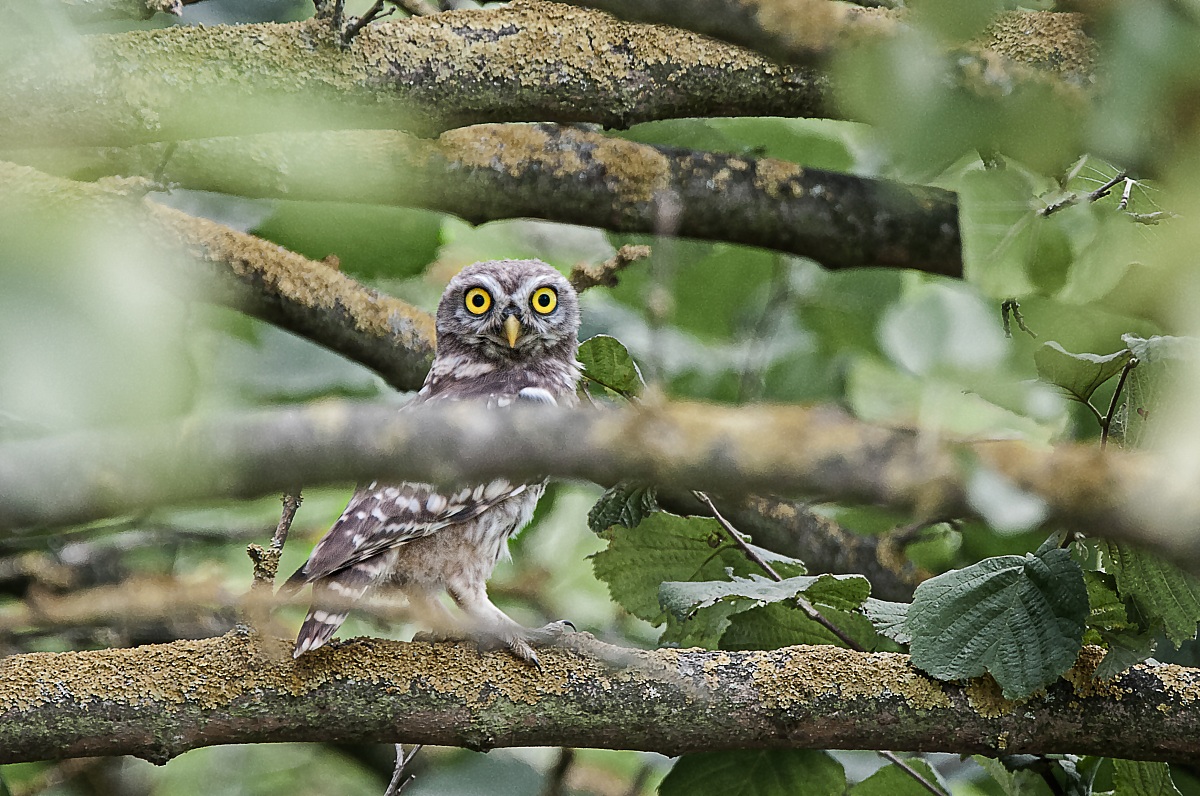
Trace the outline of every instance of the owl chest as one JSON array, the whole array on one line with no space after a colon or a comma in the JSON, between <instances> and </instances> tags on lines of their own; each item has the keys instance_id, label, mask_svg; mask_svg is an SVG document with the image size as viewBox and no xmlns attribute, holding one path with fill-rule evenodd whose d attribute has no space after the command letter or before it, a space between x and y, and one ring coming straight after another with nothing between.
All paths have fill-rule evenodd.
<instances>
[{"instance_id":1,"label":"owl chest","mask_svg":"<svg viewBox=\"0 0 1200 796\"><path fill-rule=\"evenodd\" d=\"M507 541L528 522L544 489L544 484L530 485L523 493L500 503L468 521L447 526L427 536L411 541L389 552L396 556L390 580L400 587L413 587L428 591L443 588L449 583L483 582L488 579L502 555L507 554Z\"/></svg>"}]
</instances>

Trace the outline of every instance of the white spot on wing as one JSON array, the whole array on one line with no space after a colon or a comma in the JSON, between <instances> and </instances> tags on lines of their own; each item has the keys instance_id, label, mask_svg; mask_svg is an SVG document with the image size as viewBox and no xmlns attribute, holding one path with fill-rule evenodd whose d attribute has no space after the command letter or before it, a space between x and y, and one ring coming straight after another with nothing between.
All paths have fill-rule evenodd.
<instances>
[{"instance_id":1,"label":"white spot on wing","mask_svg":"<svg viewBox=\"0 0 1200 796\"><path fill-rule=\"evenodd\" d=\"M426 502L426 510L431 513L436 514L440 513L447 505L446 498L439 494L435 493L429 496Z\"/></svg>"},{"instance_id":2,"label":"white spot on wing","mask_svg":"<svg viewBox=\"0 0 1200 796\"><path fill-rule=\"evenodd\" d=\"M546 389L539 387L526 387L519 390L518 397L520 400L549 405L557 405L557 401L553 395Z\"/></svg>"}]
</instances>

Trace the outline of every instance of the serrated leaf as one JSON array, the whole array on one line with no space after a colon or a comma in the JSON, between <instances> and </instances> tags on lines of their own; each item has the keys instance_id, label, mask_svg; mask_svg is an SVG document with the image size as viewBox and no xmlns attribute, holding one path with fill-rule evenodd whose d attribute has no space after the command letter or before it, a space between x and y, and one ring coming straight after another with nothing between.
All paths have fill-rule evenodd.
<instances>
[{"instance_id":1,"label":"serrated leaf","mask_svg":"<svg viewBox=\"0 0 1200 796\"><path fill-rule=\"evenodd\" d=\"M622 482L606 490L589 511L587 520L589 528L597 534L614 525L634 528L647 516L658 509L656 498L656 490L652 487Z\"/></svg>"},{"instance_id":2,"label":"serrated leaf","mask_svg":"<svg viewBox=\"0 0 1200 796\"><path fill-rule=\"evenodd\" d=\"M842 796L846 787L845 774L841 764L824 752L813 750L782 749L778 750L742 750L682 755L659 786L659 796L696 796L700 794L721 794L725 796Z\"/></svg>"},{"instance_id":3,"label":"serrated leaf","mask_svg":"<svg viewBox=\"0 0 1200 796\"><path fill-rule=\"evenodd\" d=\"M1137 629L1137 625L1130 621L1124 603L1118 594L1114 577L1106 572L1084 571L1084 579L1088 595L1089 607L1088 627L1103 631Z\"/></svg>"},{"instance_id":4,"label":"serrated leaf","mask_svg":"<svg viewBox=\"0 0 1200 796\"><path fill-rule=\"evenodd\" d=\"M1112 428L1125 447L1142 447L1147 441L1147 435L1153 428L1153 419L1159 415L1162 402L1176 391L1186 370L1182 365L1186 362L1195 362L1200 353L1200 340L1188 337L1158 336L1142 338L1132 334L1124 334L1122 339L1137 358L1139 364L1129 372L1120 408Z\"/></svg>"},{"instance_id":5,"label":"serrated leaf","mask_svg":"<svg viewBox=\"0 0 1200 796\"><path fill-rule=\"evenodd\" d=\"M906 627L911 636L910 649L913 664L939 679L963 679L990 673L999 684L1006 699L1020 699L1053 682L1073 665L1080 649L1088 611L1088 597L1081 570L1065 549L1055 549L1036 555L994 557L926 581L916 588Z\"/></svg>"},{"instance_id":6,"label":"serrated leaf","mask_svg":"<svg viewBox=\"0 0 1200 796\"><path fill-rule=\"evenodd\" d=\"M1103 553L1105 570L1114 576L1118 592L1123 598L1130 599L1141 613L1150 621L1161 621L1165 634L1177 648L1185 641L1195 637L1200 619L1200 580L1152 554L1122 543L1112 542L1099 542L1098 549Z\"/></svg>"},{"instance_id":7,"label":"serrated leaf","mask_svg":"<svg viewBox=\"0 0 1200 796\"><path fill-rule=\"evenodd\" d=\"M892 764L883 767L870 776L851 787L849 791L850 796L928 796L929 791L920 783L897 765ZM932 767L922 759L907 759L906 764L923 776L930 783L939 784L939 779ZM950 792L947 787L944 792Z\"/></svg>"},{"instance_id":8,"label":"serrated leaf","mask_svg":"<svg viewBox=\"0 0 1200 796\"><path fill-rule=\"evenodd\" d=\"M1050 341L1042 345L1033 355L1039 379L1057 386L1073 398L1083 403L1087 402L1098 387L1121 371L1133 355L1129 348L1105 356L1087 353L1073 353L1066 351L1058 342Z\"/></svg>"},{"instance_id":9,"label":"serrated leaf","mask_svg":"<svg viewBox=\"0 0 1200 796\"><path fill-rule=\"evenodd\" d=\"M777 602L792 601L799 595L805 595L810 601L831 605L847 610L859 607L869 594L870 584L864 577L857 575L837 575L799 576L777 581L752 573L747 579L730 575L731 579L722 581L683 582L671 581L662 583L659 592L660 605L681 619L698 610L710 607L719 602L733 603L741 611Z\"/></svg>"},{"instance_id":10,"label":"serrated leaf","mask_svg":"<svg viewBox=\"0 0 1200 796\"><path fill-rule=\"evenodd\" d=\"M1100 635L1101 641L1108 648L1105 656L1095 671L1095 679L1106 680L1121 674L1132 666L1145 660L1153 654L1156 644L1155 634L1130 630L1128 631L1102 631Z\"/></svg>"},{"instance_id":11,"label":"serrated leaf","mask_svg":"<svg viewBox=\"0 0 1200 796\"><path fill-rule=\"evenodd\" d=\"M622 396L626 397L639 394L644 386L644 381L638 368L625 346L617 339L607 335L596 335L580 344L577 357L583 368L582 375Z\"/></svg>"},{"instance_id":12,"label":"serrated leaf","mask_svg":"<svg viewBox=\"0 0 1200 796\"><path fill-rule=\"evenodd\" d=\"M1180 792L1172 781L1168 764L1162 763L1113 759L1113 774L1114 796L1181 796Z\"/></svg>"},{"instance_id":13,"label":"serrated leaf","mask_svg":"<svg viewBox=\"0 0 1200 796\"><path fill-rule=\"evenodd\" d=\"M1043 777L1031 770L1010 771L1000 760L977 755L972 758L998 783L1006 796L1053 796L1051 790Z\"/></svg>"},{"instance_id":14,"label":"serrated leaf","mask_svg":"<svg viewBox=\"0 0 1200 796\"><path fill-rule=\"evenodd\" d=\"M665 512L654 512L632 529L616 525L605 530L600 536L608 540L608 548L592 556L593 568L597 577L608 585L614 601L639 618L659 624L667 619L658 602L659 585L666 580L723 580L727 569L745 577L756 570L741 551L730 542L717 522L711 518L683 517Z\"/></svg>"},{"instance_id":15,"label":"serrated leaf","mask_svg":"<svg viewBox=\"0 0 1200 796\"><path fill-rule=\"evenodd\" d=\"M900 644L908 644L911 640L911 636L907 630L906 625L910 604L880 600L873 598L868 598L863 605L862 612L871 622L877 633Z\"/></svg>"},{"instance_id":16,"label":"serrated leaf","mask_svg":"<svg viewBox=\"0 0 1200 796\"><path fill-rule=\"evenodd\" d=\"M772 649L801 644L846 646L845 642L823 625L807 616L798 606L781 603L772 603L759 608L754 608L731 616L729 626L720 640L719 648L732 651L741 650ZM813 602L814 607L822 617L864 649L873 650L879 640L869 621L860 614Z\"/></svg>"}]
</instances>

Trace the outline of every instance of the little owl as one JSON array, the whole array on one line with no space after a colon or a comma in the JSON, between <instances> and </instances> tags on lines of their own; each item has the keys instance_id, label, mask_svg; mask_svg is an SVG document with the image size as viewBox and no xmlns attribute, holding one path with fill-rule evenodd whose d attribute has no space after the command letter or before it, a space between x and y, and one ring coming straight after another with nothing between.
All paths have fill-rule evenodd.
<instances>
[{"instance_id":1,"label":"little owl","mask_svg":"<svg viewBox=\"0 0 1200 796\"><path fill-rule=\"evenodd\" d=\"M356 490L343 514L315 547L308 561L287 582L290 589L313 583L312 606L297 636L295 657L325 644L345 620L348 605L376 585L389 584L399 587L415 608L440 613L439 595L446 590L465 614L470 634L503 642L519 659L537 664L532 643L548 640L562 632L567 623L555 623L537 630L525 629L497 608L488 598L485 585L511 537L527 523L544 488L544 483L515 483L499 478L486 483L442 488L421 482L372 483ZM436 317L437 353L422 388L406 407L434 401L476 399L488 407L503 407L517 401L551 404L576 404L579 311L576 291L555 269L535 259L479 262L466 268L451 280L439 303Z\"/></svg>"}]
</instances>

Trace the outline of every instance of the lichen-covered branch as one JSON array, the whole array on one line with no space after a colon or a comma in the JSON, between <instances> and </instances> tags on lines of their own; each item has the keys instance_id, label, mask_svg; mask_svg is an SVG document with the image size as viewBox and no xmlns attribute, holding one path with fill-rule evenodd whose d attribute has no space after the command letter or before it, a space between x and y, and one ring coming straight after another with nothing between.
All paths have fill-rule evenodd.
<instances>
[{"instance_id":1,"label":"lichen-covered branch","mask_svg":"<svg viewBox=\"0 0 1200 796\"><path fill-rule=\"evenodd\" d=\"M11 156L89 180L106 174L156 176L185 187L240 195L417 206L450 212L476 223L502 218L531 217L602 227L620 232L657 233L749 244L809 257L830 268L865 266L905 267L959 278L962 267L957 201L949 191L800 167L795 163L647 145L555 125L491 125L455 129L432 141L390 131L347 131L216 138L120 149L25 151Z\"/></svg>"},{"instance_id":2,"label":"lichen-covered branch","mask_svg":"<svg viewBox=\"0 0 1200 796\"><path fill-rule=\"evenodd\" d=\"M426 406L399 414L391 404L338 403L191 418L182 423L126 432L94 432L0 445L0 529L84 521L158 504L205 498L258 496L295 487L384 478L471 483L499 475L523 479L551 475L610 484L625 480L733 494L819 494L832 499L868 501L914 512L920 517L979 516L970 494L979 474L1005 479L1044 507L1044 522L1083 533L1136 542L1157 550L1193 572L1200 572L1200 495L1185 473L1171 474L1157 457L1068 444L1045 449L1014 441L958 443L863 423L836 409L756 406L729 408L702 404L647 402L619 410L518 407L505 412L485 411L470 403Z\"/></svg>"},{"instance_id":3,"label":"lichen-covered branch","mask_svg":"<svg viewBox=\"0 0 1200 796\"><path fill-rule=\"evenodd\" d=\"M737 748L775 747L914 750L988 754L1051 753L1093 754L1133 759L1188 761L1200 754L1200 670L1142 664L1106 683L1090 679L1101 655L1089 647L1075 668L1042 695L1020 705L1003 700L992 682L938 683L912 668L906 655L860 653L834 647L792 647L768 651L636 650L611 647L580 633L541 653L541 672L501 652L481 653L469 644L396 642L364 639L326 647L293 662L288 642L235 631L221 638L115 650L15 655L0 661L0 763L128 753L161 763L189 749L216 744L295 741L428 743L476 748L555 745L648 750L667 754Z\"/></svg>"},{"instance_id":4,"label":"lichen-covered branch","mask_svg":"<svg viewBox=\"0 0 1200 796\"><path fill-rule=\"evenodd\" d=\"M817 63L848 44L894 32L897 26L894 16L878 9L867 9L829 0L565 0L573 4L603 10L623 19L670 25L691 30L752 49L784 62L801 63Z\"/></svg>"},{"instance_id":5,"label":"lichen-covered branch","mask_svg":"<svg viewBox=\"0 0 1200 796\"><path fill-rule=\"evenodd\" d=\"M187 297L225 304L307 337L372 368L398 389L415 389L421 385L433 354L433 321L428 314L404 302L369 289L323 263L311 261L270 242L138 197L119 194L97 185L60 179L30 168L0 161L0 183L6 187L0 198L0 210L28 215L32 224L44 223L51 212L74 220L93 219L104 227L123 230L127 240L160 251L164 269L171 269L167 285L184 284Z\"/></svg>"},{"instance_id":6,"label":"lichen-covered branch","mask_svg":"<svg viewBox=\"0 0 1200 796\"><path fill-rule=\"evenodd\" d=\"M827 99L827 79L816 71L780 66L756 54L677 29L623 22L603 13L552 3L523 0L498 9L453 12L369 25L344 50L326 21L159 29L88 37L85 46L54 49L11 60L0 72L0 148L60 145L118 145L272 131L316 129L393 128L429 133L480 122L515 121L594 122L615 127L658 118L747 115L808 116L834 114Z\"/></svg>"}]
</instances>

